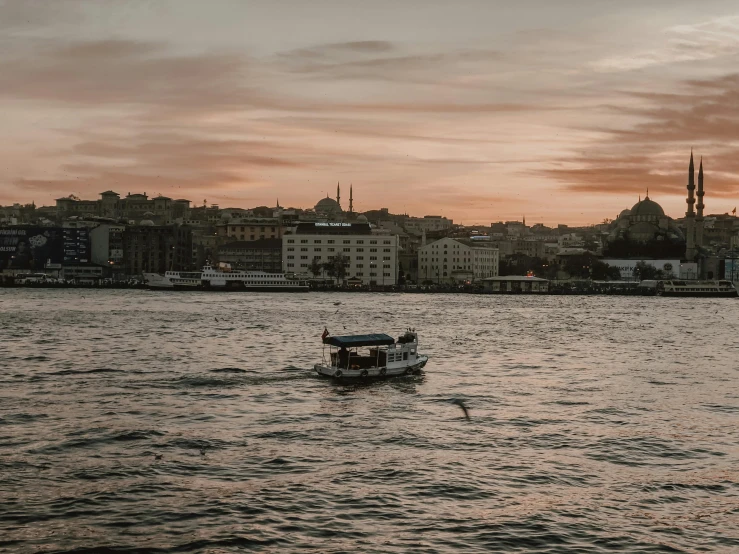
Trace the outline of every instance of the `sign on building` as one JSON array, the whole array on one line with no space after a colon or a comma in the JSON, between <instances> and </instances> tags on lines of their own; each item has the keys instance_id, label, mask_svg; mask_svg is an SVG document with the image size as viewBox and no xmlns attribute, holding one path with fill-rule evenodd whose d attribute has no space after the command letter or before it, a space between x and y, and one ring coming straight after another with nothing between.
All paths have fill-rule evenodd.
<instances>
[{"instance_id":1,"label":"sign on building","mask_svg":"<svg viewBox=\"0 0 739 554\"><path fill-rule=\"evenodd\" d=\"M61 228L29 227L10 227L0 228L0 269L34 269L38 270L43 269L47 261L54 263L62 263L64 254L64 237Z\"/></svg>"},{"instance_id":2,"label":"sign on building","mask_svg":"<svg viewBox=\"0 0 739 554\"><path fill-rule=\"evenodd\" d=\"M693 279L697 278L697 264L681 264L679 260L638 260L630 259L626 260L622 259L603 259L602 262L614 267L618 268L621 274L621 279L626 280L632 280L636 279L634 271L639 263L641 262L663 272L665 278L670 278Z\"/></svg>"}]
</instances>

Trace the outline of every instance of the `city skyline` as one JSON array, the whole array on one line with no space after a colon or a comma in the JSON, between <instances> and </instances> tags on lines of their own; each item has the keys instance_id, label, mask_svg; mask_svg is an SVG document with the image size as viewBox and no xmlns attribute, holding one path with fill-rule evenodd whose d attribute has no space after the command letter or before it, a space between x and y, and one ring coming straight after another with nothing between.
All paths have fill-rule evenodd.
<instances>
[{"instance_id":1,"label":"city skyline","mask_svg":"<svg viewBox=\"0 0 739 554\"><path fill-rule=\"evenodd\" d=\"M684 216L687 160L691 146L704 157L708 213L731 212L739 192L739 145L735 131L739 118L739 76L730 64L739 51L739 11L732 2L623 2L607 8L583 1L553 3L524 1L513 7L496 2L435 2L367 3L229 2L201 3L131 1L124 4L68 0L59 2L0 2L2 38L0 104L8 127L0 145L0 204L35 201L38 206L73 193L88 200L105 190L167 196L234 207L272 205L279 196L285 205L308 208L327 193L333 197L336 183L353 184L356 212L387 207L392 213L438 214L468 225L525 217L529 223L585 225L614 217L647 191L675 218Z\"/></svg>"}]
</instances>

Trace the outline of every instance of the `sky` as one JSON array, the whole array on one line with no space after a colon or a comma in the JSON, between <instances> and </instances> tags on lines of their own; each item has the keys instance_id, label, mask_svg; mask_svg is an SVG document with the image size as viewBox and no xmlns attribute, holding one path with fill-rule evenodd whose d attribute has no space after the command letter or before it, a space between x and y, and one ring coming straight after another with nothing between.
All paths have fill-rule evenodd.
<instances>
[{"instance_id":1,"label":"sky","mask_svg":"<svg viewBox=\"0 0 739 554\"><path fill-rule=\"evenodd\" d=\"M706 213L729 213L739 202L739 4L734 0L516 0L371 0L208 0L0 0L0 205L18 202L54 205L54 199L72 194L91 200L104 190L166 196L227 207L288 206L308 208L342 184L342 207L348 208L348 188L353 185L355 211L387 208L393 213L444 215L466 225L525 218L528 223L581 225L613 218L647 193L675 218L684 214L690 148L705 162Z\"/></svg>"}]
</instances>

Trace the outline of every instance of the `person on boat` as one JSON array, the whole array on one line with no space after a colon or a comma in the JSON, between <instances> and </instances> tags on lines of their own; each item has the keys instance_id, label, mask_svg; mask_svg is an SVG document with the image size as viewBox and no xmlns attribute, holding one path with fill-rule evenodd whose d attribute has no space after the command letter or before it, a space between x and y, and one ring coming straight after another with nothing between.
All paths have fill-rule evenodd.
<instances>
[{"instance_id":1,"label":"person on boat","mask_svg":"<svg viewBox=\"0 0 739 554\"><path fill-rule=\"evenodd\" d=\"M339 351L339 366L343 368L347 367L348 366L349 358L349 351L346 349L343 345Z\"/></svg>"}]
</instances>

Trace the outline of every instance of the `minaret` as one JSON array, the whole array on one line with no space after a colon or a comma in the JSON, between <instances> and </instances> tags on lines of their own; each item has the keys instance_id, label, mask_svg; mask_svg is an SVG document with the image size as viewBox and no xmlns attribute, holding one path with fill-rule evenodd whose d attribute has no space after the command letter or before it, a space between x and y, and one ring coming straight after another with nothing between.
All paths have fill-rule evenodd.
<instances>
[{"instance_id":1,"label":"minaret","mask_svg":"<svg viewBox=\"0 0 739 554\"><path fill-rule=\"evenodd\" d=\"M698 249L703 247L704 216L703 211L705 207L703 201L704 194L703 183L703 174L702 157L701 157L698 177L697 200L696 208L697 212L695 220L696 224L695 235L695 245Z\"/></svg>"},{"instance_id":2,"label":"minaret","mask_svg":"<svg viewBox=\"0 0 739 554\"><path fill-rule=\"evenodd\" d=\"M337 194L336 198L337 204L341 205L340 204L340 186L338 182L337 183Z\"/></svg>"},{"instance_id":3,"label":"minaret","mask_svg":"<svg viewBox=\"0 0 739 554\"><path fill-rule=\"evenodd\" d=\"M350 190L349 209L349 213L353 213L353 186L354 185L350 184Z\"/></svg>"},{"instance_id":4,"label":"minaret","mask_svg":"<svg viewBox=\"0 0 739 554\"><path fill-rule=\"evenodd\" d=\"M686 260L693 261L696 253L695 246L695 215L693 210L693 206L695 202L694 195L695 186L694 173L694 167L693 154L691 149L691 154L689 168L689 178L687 187L688 195L686 202L688 206L688 209L686 213L686 231L687 235L686 240Z\"/></svg>"}]
</instances>

